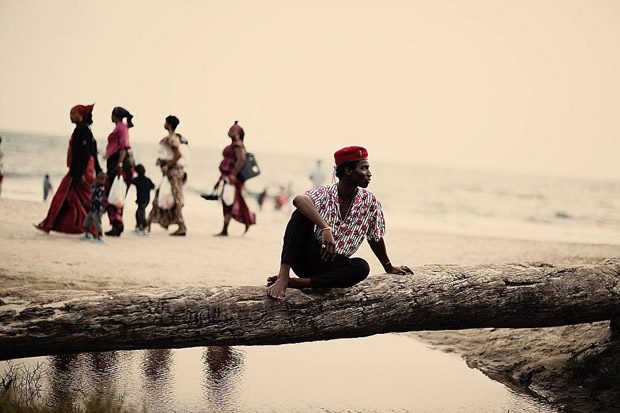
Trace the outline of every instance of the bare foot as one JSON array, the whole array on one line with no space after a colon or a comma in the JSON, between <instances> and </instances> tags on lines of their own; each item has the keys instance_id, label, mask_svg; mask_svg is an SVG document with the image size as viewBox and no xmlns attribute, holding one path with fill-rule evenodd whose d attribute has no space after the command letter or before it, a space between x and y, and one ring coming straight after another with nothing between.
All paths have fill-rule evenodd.
<instances>
[{"instance_id":1,"label":"bare foot","mask_svg":"<svg viewBox=\"0 0 620 413\"><path fill-rule=\"evenodd\" d=\"M270 287L267 288L267 293L269 297L276 299L285 299L285 292L287 288L288 284L288 280L282 278L278 278Z\"/></svg>"},{"instance_id":2,"label":"bare foot","mask_svg":"<svg viewBox=\"0 0 620 413\"><path fill-rule=\"evenodd\" d=\"M223 237L228 236L228 233L226 232L222 232L215 234L212 236L219 237Z\"/></svg>"},{"instance_id":3,"label":"bare foot","mask_svg":"<svg viewBox=\"0 0 620 413\"><path fill-rule=\"evenodd\" d=\"M269 287L275 283L277 279L277 275L273 276L271 276L267 278L267 287Z\"/></svg>"},{"instance_id":4,"label":"bare foot","mask_svg":"<svg viewBox=\"0 0 620 413\"><path fill-rule=\"evenodd\" d=\"M245 225L245 228L244 235L247 233L250 227L250 225Z\"/></svg>"}]
</instances>

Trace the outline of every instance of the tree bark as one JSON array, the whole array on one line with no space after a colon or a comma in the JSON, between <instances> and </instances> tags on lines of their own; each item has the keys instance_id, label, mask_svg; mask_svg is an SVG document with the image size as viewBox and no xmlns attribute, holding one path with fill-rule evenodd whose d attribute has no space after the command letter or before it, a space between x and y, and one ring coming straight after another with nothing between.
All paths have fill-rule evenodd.
<instances>
[{"instance_id":1,"label":"tree bark","mask_svg":"<svg viewBox=\"0 0 620 413\"><path fill-rule=\"evenodd\" d=\"M287 290L286 300L278 301L267 298L264 287L225 287L147 288L85 292L49 291L31 292L25 297L5 291L0 300L0 359L78 352L156 348L174 348L213 345L262 345L356 337L392 332L499 327L509 328L546 327L617 319L620 314L620 259L610 259L598 265L556 267L543 263L469 266L431 265L416 268L413 276L377 275L352 288L317 291Z\"/></svg>"}]
</instances>

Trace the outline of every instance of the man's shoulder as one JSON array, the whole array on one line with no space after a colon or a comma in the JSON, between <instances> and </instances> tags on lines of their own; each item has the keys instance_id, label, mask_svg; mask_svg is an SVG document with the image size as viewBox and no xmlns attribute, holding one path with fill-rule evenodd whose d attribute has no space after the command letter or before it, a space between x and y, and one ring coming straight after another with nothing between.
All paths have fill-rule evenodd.
<instances>
[{"instance_id":1,"label":"man's shoulder","mask_svg":"<svg viewBox=\"0 0 620 413\"><path fill-rule=\"evenodd\" d=\"M374 193L371 192L366 189L362 188L359 188L359 195L363 200L367 200L370 202L378 202L378 200Z\"/></svg>"}]
</instances>

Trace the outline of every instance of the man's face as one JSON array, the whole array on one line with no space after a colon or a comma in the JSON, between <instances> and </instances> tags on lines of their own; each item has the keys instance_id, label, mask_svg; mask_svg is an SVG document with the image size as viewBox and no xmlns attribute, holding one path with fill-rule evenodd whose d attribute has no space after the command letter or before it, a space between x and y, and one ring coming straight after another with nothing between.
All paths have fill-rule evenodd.
<instances>
[{"instance_id":1,"label":"man's face","mask_svg":"<svg viewBox=\"0 0 620 413\"><path fill-rule=\"evenodd\" d=\"M357 163L356 167L351 174L351 178L356 185L363 188L367 188L371 180L372 174L370 171L370 163L366 160L362 160Z\"/></svg>"}]
</instances>

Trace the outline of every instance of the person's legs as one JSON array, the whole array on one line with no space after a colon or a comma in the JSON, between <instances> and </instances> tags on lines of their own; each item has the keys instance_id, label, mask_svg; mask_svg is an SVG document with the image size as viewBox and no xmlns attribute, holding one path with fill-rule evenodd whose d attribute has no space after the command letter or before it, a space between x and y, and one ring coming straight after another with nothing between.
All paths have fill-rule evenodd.
<instances>
[{"instance_id":1,"label":"person's legs","mask_svg":"<svg viewBox=\"0 0 620 413\"><path fill-rule=\"evenodd\" d=\"M147 224L145 212L146 208L146 204L138 204L138 206L136 210L136 226L139 230L143 230L146 228Z\"/></svg>"},{"instance_id":2,"label":"person's legs","mask_svg":"<svg viewBox=\"0 0 620 413\"><path fill-rule=\"evenodd\" d=\"M365 279L369 275L370 269L369 265L364 259L356 257L354 258L341 257L339 261L332 263L331 267L327 271L311 277L310 279L312 288L342 288L351 287Z\"/></svg>"},{"instance_id":3,"label":"person's legs","mask_svg":"<svg viewBox=\"0 0 620 413\"><path fill-rule=\"evenodd\" d=\"M299 211L295 210L291 216L286 228L284 236L280 268L278 274L267 279L267 285L269 288L269 295L275 298L283 297L285 288L289 287L294 288L307 288L311 286L309 277L316 274L321 263L320 249L313 233L314 224ZM290 273L291 267L297 276L302 278L291 278ZM284 279L288 279L288 284L284 287Z\"/></svg>"},{"instance_id":4,"label":"person's legs","mask_svg":"<svg viewBox=\"0 0 620 413\"><path fill-rule=\"evenodd\" d=\"M219 233L215 235L220 236L227 236L228 234L228 227L230 223L230 221L232 217L232 205L226 205L223 201L222 203L223 209L223 213L224 221L222 231Z\"/></svg>"},{"instance_id":5,"label":"person's legs","mask_svg":"<svg viewBox=\"0 0 620 413\"><path fill-rule=\"evenodd\" d=\"M93 224L93 216L92 212L88 212L84 220L83 227L84 225L84 235L82 239L86 240L90 239L93 234L91 228Z\"/></svg>"},{"instance_id":6,"label":"person's legs","mask_svg":"<svg viewBox=\"0 0 620 413\"><path fill-rule=\"evenodd\" d=\"M94 233L95 238L101 238L103 234L102 223L102 213L98 212L96 213L91 213L93 216L93 221L95 228L95 235Z\"/></svg>"},{"instance_id":7,"label":"person's legs","mask_svg":"<svg viewBox=\"0 0 620 413\"><path fill-rule=\"evenodd\" d=\"M114 205L108 204L106 209L109 221L112 228L111 230L104 233L109 236L119 236L123 231L122 212L116 207ZM107 163L107 178L105 195L107 200L112 185L117 176L116 169L117 158L111 157Z\"/></svg>"},{"instance_id":8,"label":"person's legs","mask_svg":"<svg viewBox=\"0 0 620 413\"><path fill-rule=\"evenodd\" d=\"M170 235L185 235L187 231L182 213L182 209L184 204L183 189L183 181L184 173L181 168L173 168L168 175L171 185L171 189L175 202L175 204L173 208L174 220L178 225L178 230Z\"/></svg>"}]
</instances>

